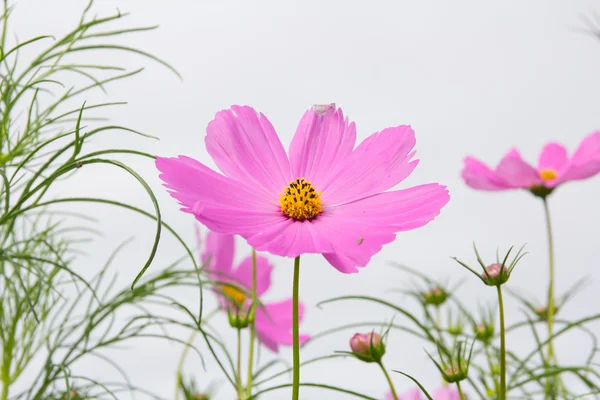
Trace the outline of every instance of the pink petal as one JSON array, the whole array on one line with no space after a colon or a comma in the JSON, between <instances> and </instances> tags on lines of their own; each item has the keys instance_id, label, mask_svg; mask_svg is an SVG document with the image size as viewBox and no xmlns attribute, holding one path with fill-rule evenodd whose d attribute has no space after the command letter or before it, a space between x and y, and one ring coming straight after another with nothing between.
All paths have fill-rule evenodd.
<instances>
[{"instance_id":1,"label":"pink petal","mask_svg":"<svg viewBox=\"0 0 600 400\"><path fill-rule=\"evenodd\" d=\"M421 400L422 398L421 394L421 390L418 388L416 388L402 394L398 395L398 400ZM394 397L391 391L386 394L385 400L394 400Z\"/></svg>"},{"instance_id":2,"label":"pink petal","mask_svg":"<svg viewBox=\"0 0 600 400\"><path fill-rule=\"evenodd\" d=\"M459 400L460 396L457 389L453 386L442 386L433 393L432 396L433 400Z\"/></svg>"},{"instance_id":3,"label":"pink petal","mask_svg":"<svg viewBox=\"0 0 600 400\"><path fill-rule=\"evenodd\" d=\"M572 180L576 180L585 179L600 173L600 130L587 136L581 143L570 160L568 165L564 173L560 178L561 182Z\"/></svg>"},{"instance_id":4,"label":"pink petal","mask_svg":"<svg viewBox=\"0 0 600 400\"><path fill-rule=\"evenodd\" d=\"M221 234L213 232L208 232L206 239L206 243L202 252L201 262L204 263L209 262L209 264L206 268L209 273L209 277L214 280L221 281L230 281L233 276L233 271L232 269L234 253L234 236Z\"/></svg>"},{"instance_id":5,"label":"pink petal","mask_svg":"<svg viewBox=\"0 0 600 400\"><path fill-rule=\"evenodd\" d=\"M497 177L494 171L480 161L472 157L466 157L464 160L464 166L461 175L466 184L474 189L495 191L496 190L504 190L510 188L510 186Z\"/></svg>"},{"instance_id":6,"label":"pink petal","mask_svg":"<svg viewBox=\"0 0 600 400\"><path fill-rule=\"evenodd\" d=\"M303 177L310 181L319 190L325 183L327 175L340 166L352 152L356 139L356 131L355 124L345 119L341 109L335 109L335 105L327 106L322 110L315 110L316 106L306 111L299 124L289 149L292 172L295 178Z\"/></svg>"},{"instance_id":7,"label":"pink petal","mask_svg":"<svg viewBox=\"0 0 600 400\"><path fill-rule=\"evenodd\" d=\"M333 251L328 239L322 235L319 231L314 228L312 221L297 221L287 218L273 225L269 229L248 238L248 243L257 250L262 251L267 251L272 254L290 257L295 257L307 253L321 253Z\"/></svg>"},{"instance_id":8,"label":"pink petal","mask_svg":"<svg viewBox=\"0 0 600 400\"><path fill-rule=\"evenodd\" d=\"M556 143L549 143L545 145L540 155L538 163L538 169L541 170L549 169L553 170L558 173L565 167L568 161L567 151L563 145Z\"/></svg>"},{"instance_id":9,"label":"pink petal","mask_svg":"<svg viewBox=\"0 0 600 400\"><path fill-rule=\"evenodd\" d=\"M208 124L205 142L208 151L221 171L229 177L237 181L262 188L265 192L275 196L275 200L279 199L278 195L292 179L289 163L284 149L272 125L264 115L256 112L253 108L245 106L233 106L228 110L224 110L217 113L215 119Z\"/></svg>"},{"instance_id":10,"label":"pink petal","mask_svg":"<svg viewBox=\"0 0 600 400\"><path fill-rule=\"evenodd\" d=\"M326 259L336 268L342 272L349 273L358 271L352 266L365 266L373 255L380 251L383 245L394 240L396 232L414 229L426 224L439 214L440 210L449 200L449 195L445 187L437 184L428 184L407 189L383 193L350 203L329 208L314 221L314 226L331 242L335 255L325 255Z\"/></svg>"},{"instance_id":11,"label":"pink petal","mask_svg":"<svg viewBox=\"0 0 600 400\"><path fill-rule=\"evenodd\" d=\"M261 256L256 256L257 286L257 295L262 295L271 285L271 275L273 267L265 257ZM250 290L252 289L252 257L250 256L242 261L238 267L233 273L234 278L236 282Z\"/></svg>"},{"instance_id":12,"label":"pink petal","mask_svg":"<svg viewBox=\"0 0 600 400\"><path fill-rule=\"evenodd\" d=\"M399 127L388 128L372 135L365 140L332 173L328 174L327 179L323 187L315 187L323 192L322 197L324 203L328 206L349 202L382 192L394 186L406 178L416 167L417 161L410 161L415 153L411 151L415 144L414 131L408 126L397 126Z\"/></svg>"},{"instance_id":13,"label":"pink petal","mask_svg":"<svg viewBox=\"0 0 600 400\"><path fill-rule=\"evenodd\" d=\"M511 187L518 188L529 188L533 186L543 185L543 182L539 175L538 170L525 162L521 157L519 153L516 149L513 149L507 153L496 169L496 176Z\"/></svg>"},{"instance_id":14,"label":"pink petal","mask_svg":"<svg viewBox=\"0 0 600 400\"><path fill-rule=\"evenodd\" d=\"M292 299L288 299L283 301L274 303L265 303L263 308L258 308L257 310L255 322L258 339L267 347L274 352L278 352L278 345L291 346L293 341L292 332ZM301 302L299 305L299 321L302 321L304 314L304 306ZM309 335L300 334L300 344L304 343L309 339Z\"/></svg>"},{"instance_id":15,"label":"pink petal","mask_svg":"<svg viewBox=\"0 0 600 400\"><path fill-rule=\"evenodd\" d=\"M278 209L278 197L270 196L253 186L238 182L219 174L195 160L185 156L180 156L176 158L167 158L157 157L155 164L161 173L160 177L164 182L164 186L170 190L171 196L175 198L184 206L182 210L190 213L199 203L203 205L210 205L242 210L263 211Z\"/></svg>"}]
</instances>

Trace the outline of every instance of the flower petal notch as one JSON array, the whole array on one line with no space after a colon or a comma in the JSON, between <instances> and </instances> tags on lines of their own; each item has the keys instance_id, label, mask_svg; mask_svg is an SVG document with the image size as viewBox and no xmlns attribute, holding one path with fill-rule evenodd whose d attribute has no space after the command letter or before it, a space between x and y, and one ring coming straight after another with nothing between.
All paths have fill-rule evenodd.
<instances>
[{"instance_id":1,"label":"flower petal notch","mask_svg":"<svg viewBox=\"0 0 600 400\"><path fill-rule=\"evenodd\" d=\"M182 207L182 211L193 214L195 218L214 232L227 235L238 234L257 250L288 257L309 253L322 254L331 265L343 273L355 273L388 243L394 240L397 233L422 227L434 219L449 200L448 192L444 186L435 183L397 190L393 188L412 173L418 162L414 157L415 136L410 126L403 125L384 129L371 135L356 147L356 127L335 104L313 106L301 118L287 155L272 125L264 115L247 106L235 106L217 113L214 120L208 124L205 142L208 152L222 173L214 171L196 160L183 156L172 158L157 157L156 164L165 186Z\"/></svg>"},{"instance_id":2,"label":"flower petal notch","mask_svg":"<svg viewBox=\"0 0 600 400\"><path fill-rule=\"evenodd\" d=\"M513 149L506 154L495 169L490 168L482 162L472 157L466 157L461 175L466 184L474 189L492 191L515 189L525 189L537 196L544 198L551 194L557 186L570 181L586 179L596 175L600 172L600 130L587 135L570 158L568 156L566 148L558 143L549 143L542 149L536 166L531 165L524 161L517 150Z\"/></svg>"}]
</instances>

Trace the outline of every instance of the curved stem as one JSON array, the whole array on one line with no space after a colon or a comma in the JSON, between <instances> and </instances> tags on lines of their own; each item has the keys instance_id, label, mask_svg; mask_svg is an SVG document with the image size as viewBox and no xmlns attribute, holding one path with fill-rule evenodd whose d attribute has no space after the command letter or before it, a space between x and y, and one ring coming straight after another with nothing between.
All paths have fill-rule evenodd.
<instances>
[{"instance_id":1,"label":"curved stem","mask_svg":"<svg viewBox=\"0 0 600 400\"><path fill-rule=\"evenodd\" d=\"M239 399L242 400L244 397L244 393L241 380L241 329L237 329L237 366L236 381L236 385L238 396Z\"/></svg>"},{"instance_id":2,"label":"curved stem","mask_svg":"<svg viewBox=\"0 0 600 400\"><path fill-rule=\"evenodd\" d=\"M506 349L505 326L504 309L501 285L498 285L497 287L499 307L500 319L501 348L500 364L501 368L500 400L506 400Z\"/></svg>"},{"instance_id":3,"label":"curved stem","mask_svg":"<svg viewBox=\"0 0 600 400\"><path fill-rule=\"evenodd\" d=\"M300 256L297 256L294 261L293 295L293 377L292 400L299 400L300 369L300 356L299 333L299 304L298 300L299 284Z\"/></svg>"},{"instance_id":4,"label":"curved stem","mask_svg":"<svg viewBox=\"0 0 600 400\"><path fill-rule=\"evenodd\" d=\"M547 367L549 369L555 360L554 350L552 336L553 338L553 328L555 307L554 300L554 248L553 235L550 214L547 198L543 198L544 210L546 223L548 244L549 266L549 282L548 289L547 312L547 326L548 334ZM554 378L552 376L548 376L546 383L546 395L550 395L553 390L553 382Z\"/></svg>"},{"instance_id":5,"label":"curved stem","mask_svg":"<svg viewBox=\"0 0 600 400\"><path fill-rule=\"evenodd\" d=\"M460 383L461 382L456 382L457 388L459 394L460 400L466 400L461 388Z\"/></svg>"},{"instance_id":6,"label":"curved stem","mask_svg":"<svg viewBox=\"0 0 600 400\"><path fill-rule=\"evenodd\" d=\"M383 362L380 361L378 364L383 372L387 380L389 386L392 393L393 397L394 400L398 400L399 398L396 391L392 381L391 378L383 365Z\"/></svg>"},{"instance_id":7,"label":"curved stem","mask_svg":"<svg viewBox=\"0 0 600 400\"><path fill-rule=\"evenodd\" d=\"M250 331L249 351L246 388L246 398L250 397L252 389L254 348L256 331L255 326L255 315L257 303L257 268L256 251L252 248L252 297L251 310L250 312L252 316L251 320Z\"/></svg>"}]
</instances>

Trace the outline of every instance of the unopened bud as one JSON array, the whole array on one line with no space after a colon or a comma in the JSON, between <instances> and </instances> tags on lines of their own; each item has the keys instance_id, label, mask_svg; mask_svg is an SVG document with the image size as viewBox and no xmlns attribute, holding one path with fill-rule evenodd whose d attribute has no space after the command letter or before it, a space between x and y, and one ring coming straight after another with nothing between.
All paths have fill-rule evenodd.
<instances>
[{"instance_id":1,"label":"unopened bud","mask_svg":"<svg viewBox=\"0 0 600 400\"><path fill-rule=\"evenodd\" d=\"M359 359L366 362L380 362L385 352L385 346L380 335L374 332L364 334L360 334L358 333L353 336L350 341L350 347L354 355Z\"/></svg>"},{"instance_id":2,"label":"unopened bud","mask_svg":"<svg viewBox=\"0 0 600 400\"><path fill-rule=\"evenodd\" d=\"M540 306L535 308L535 313L540 319L541 320L547 320L548 316L548 307L546 306ZM553 315L557 315L559 308L556 306L554 306L553 309L554 310Z\"/></svg>"},{"instance_id":3,"label":"unopened bud","mask_svg":"<svg viewBox=\"0 0 600 400\"><path fill-rule=\"evenodd\" d=\"M496 286L500 285L504 283L508 280L508 269L501 264L497 263L496 264L492 264L488 266L481 276L485 283L490 286Z\"/></svg>"},{"instance_id":4,"label":"unopened bud","mask_svg":"<svg viewBox=\"0 0 600 400\"><path fill-rule=\"evenodd\" d=\"M240 309L236 307L228 307L228 318L230 325L234 328L238 329L242 329L247 328L251 324L253 319L253 315L244 310Z\"/></svg>"},{"instance_id":5,"label":"unopened bud","mask_svg":"<svg viewBox=\"0 0 600 400\"><path fill-rule=\"evenodd\" d=\"M200 393L193 393L190 400L209 400L209 399L208 395L207 395Z\"/></svg>"},{"instance_id":6,"label":"unopened bud","mask_svg":"<svg viewBox=\"0 0 600 400\"><path fill-rule=\"evenodd\" d=\"M440 306L448 299L449 295L444 289L438 286L436 286L423 292L422 293L423 302L427 305Z\"/></svg>"},{"instance_id":7,"label":"unopened bud","mask_svg":"<svg viewBox=\"0 0 600 400\"><path fill-rule=\"evenodd\" d=\"M494 335L494 326L491 324L482 323L476 325L474 331L475 335L477 339L483 342L489 342L493 339Z\"/></svg>"},{"instance_id":8,"label":"unopened bud","mask_svg":"<svg viewBox=\"0 0 600 400\"><path fill-rule=\"evenodd\" d=\"M468 366L464 363L461 365L453 365L449 367L444 371L443 376L444 380L449 383L453 383L465 380L468 374Z\"/></svg>"}]
</instances>

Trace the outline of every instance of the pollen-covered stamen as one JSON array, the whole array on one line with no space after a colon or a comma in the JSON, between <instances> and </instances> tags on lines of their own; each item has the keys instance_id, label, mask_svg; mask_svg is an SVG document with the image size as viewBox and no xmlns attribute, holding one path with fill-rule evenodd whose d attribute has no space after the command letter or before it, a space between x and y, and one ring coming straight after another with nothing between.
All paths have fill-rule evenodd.
<instances>
[{"instance_id":1,"label":"pollen-covered stamen","mask_svg":"<svg viewBox=\"0 0 600 400\"><path fill-rule=\"evenodd\" d=\"M539 175L542 180L544 181L548 181L552 180L556 178L558 174L557 174L556 170L552 169L543 169L539 171Z\"/></svg>"},{"instance_id":2,"label":"pollen-covered stamen","mask_svg":"<svg viewBox=\"0 0 600 400\"><path fill-rule=\"evenodd\" d=\"M246 295L240 290L232 286L224 285L223 286L222 291L225 296L234 303L236 304L234 305L240 306L244 304L246 297Z\"/></svg>"},{"instance_id":3,"label":"pollen-covered stamen","mask_svg":"<svg viewBox=\"0 0 600 400\"><path fill-rule=\"evenodd\" d=\"M300 221L308 220L317 216L322 210L322 204L319 191L318 193L311 183L302 178L298 178L290 183L284 190L280 198L280 207L283 214L295 220Z\"/></svg>"}]
</instances>

